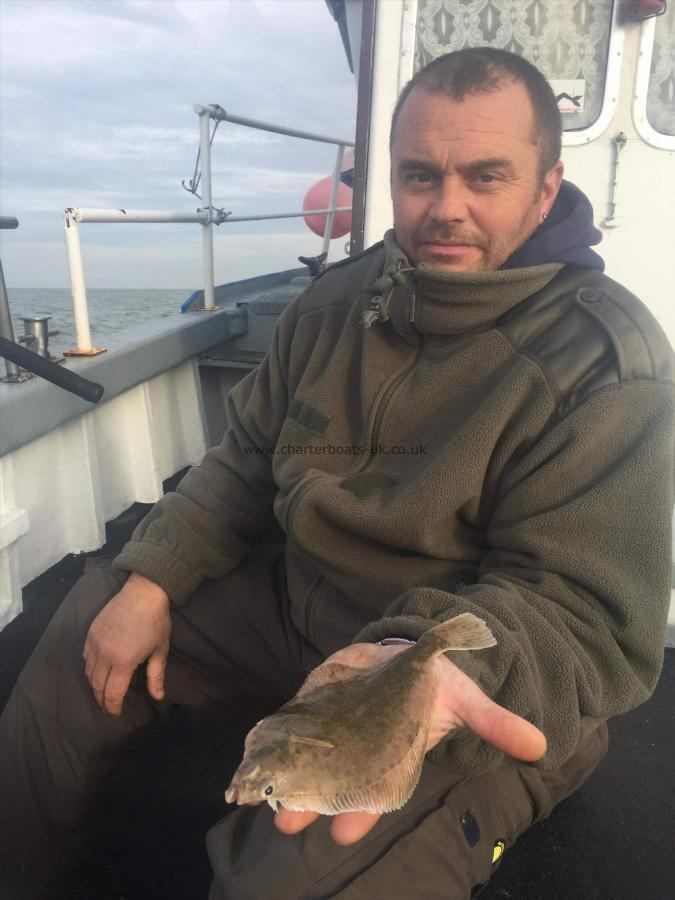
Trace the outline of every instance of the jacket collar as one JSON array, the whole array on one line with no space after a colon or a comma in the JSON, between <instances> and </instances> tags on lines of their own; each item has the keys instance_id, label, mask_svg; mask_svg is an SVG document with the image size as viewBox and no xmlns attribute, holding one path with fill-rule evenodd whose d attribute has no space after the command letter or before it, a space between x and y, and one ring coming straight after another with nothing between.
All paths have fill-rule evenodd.
<instances>
[{"instance_id":1,"label":"jacket collar","mask_svg":"<svg viewBox=\"0 0 675 900\"><path fill-rule=\"evenodd\" d=\"M544 287L563 267L563 263L555 262L521 268L482 272L446 272L434 269L423 262L414 268L395 241L393 229L384 235L385 262L382 276L373 285L370 309L364 316L364 323L369 326L389 319L397 332L408 338L417 333L436 335L451 335L488 327L515 305Z\"/></svg>"}]
</instances>

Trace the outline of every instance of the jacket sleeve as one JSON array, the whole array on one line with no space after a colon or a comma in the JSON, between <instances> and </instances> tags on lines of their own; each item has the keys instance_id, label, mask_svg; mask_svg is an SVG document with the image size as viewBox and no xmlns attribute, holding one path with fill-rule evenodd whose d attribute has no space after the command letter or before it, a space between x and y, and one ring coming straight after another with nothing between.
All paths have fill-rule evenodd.
<instances>
[{"instance_id":1,"label":"jacket sleeve","mask_svg":"<svg viewBox=\"0 0 675 900\"><path fill-rule=\"evenodd\" d=\"M166 494L148 513L113 563L115 569L137 572L159 584L175 604L182 604L205 578L218 578L235 568L249 552L251 546L273 528L276 521L271 507L276 491L272 468L273 450L287 411L287 377L290 348L296 320L297 300L285 312L279 320L270 350L258 368L241 380L229 393L226 406L228 426L221 443L207 452L199 465L190 469L174 492Z\"/></svg>"},{"instance_id":2,"label":"jacket sleeve","mask_svg":"<svg viewBox=\"0 0 675 900\"><path fill-rule=\"evenodd\" d=\"M422 587L408 590L389 606L386 618L370 623L354 640L374 641L393 634L416 638L439 621L469 610L486 620L498 643L487 651L447 654L496 702L535 723L546 735L549 748L540 766L558 766L573 752L578 742L582 718L604 719L625 712L650 697L661 669L671 581L671 528L673 468L673 396L671 383L648 380L619 384L596 391L506 469L487 529L487 548L479 569L477 582L452 593ZM469 732L459 730L435 749L440 761L471 771L499 766L504 755Z\"/></svg>"}]
</instances>

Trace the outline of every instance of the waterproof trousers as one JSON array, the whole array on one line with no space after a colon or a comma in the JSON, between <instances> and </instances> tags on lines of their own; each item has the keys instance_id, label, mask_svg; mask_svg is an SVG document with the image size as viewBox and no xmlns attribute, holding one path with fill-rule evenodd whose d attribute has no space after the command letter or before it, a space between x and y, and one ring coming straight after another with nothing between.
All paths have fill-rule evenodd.
<instances>
[{"instance_id":1,"label":"waterproof trousers","mask_svg":"<svg viewBox=\"0 0 675 900\"><path fill-rule=\"evenodd\" d=\"M20 677L0 722L0 898L39 900L50 896L49 883L83 845L83 824L101 799L96 790L120 764L139 731L177 705L209 721L252 721L271 712L294 694L308 672L322 661L321 655L297 630L290 619L282 547L261 547L224 579L203 584L181 608L172 608L173 628L165 684L166 698L159 704L146 693L144 666L136 672L119 719L99 710L85 675L82 651L89 626L105 603L120 589L123 580L108 568L96 568L81 578L56 613ZM465 900L491 877L494 847L509 847L527 827L547 816L555 804L574 791L592 772L606 751L608 733L604 725L583 736L576 753L558 770L544 772L531 765L514 763L470 781L427 760L415 794L402 810L383 816L367 836L350 847L337 846L330 838L326 816L294 837L277 832L268 805L236 808L211 829L206 838L214 878L208 900L288 900L338 897L342 900L373 900L409 897L419 900ZM232 773L223 772L223 790Z\"/></svg>"}]
</instances>

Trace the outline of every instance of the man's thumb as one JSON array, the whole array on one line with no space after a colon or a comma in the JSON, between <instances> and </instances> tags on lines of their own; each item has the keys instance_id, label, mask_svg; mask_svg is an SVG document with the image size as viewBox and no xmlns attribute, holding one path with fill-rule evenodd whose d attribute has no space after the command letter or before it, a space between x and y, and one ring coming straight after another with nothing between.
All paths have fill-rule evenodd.
<instances>
[{"instance_id":1,"label":"man's thumb","mask_svg":"<svg viewBox=\"0 0 675 900\"><path fill-rule=\"evenodd\" d=\"M541 758L547 750L547 743L544 734L533 724L493 702L481 692L481 696L468 707L463 724L499 749L514 758L533 762Z\"/></svg>"},{"instance_id":2,"label":"man's thumb","mask_svg":"<svg viewBox=\"0 0 675 900\"><path fill-rule=\"evenodd\" d=\"M164 700L164 680L166 668L166 662L167 658L166 654L159 650L154 652L147 662L146 674L148 691L153 698L157 700Z\"/></svg>"}]
</instances>

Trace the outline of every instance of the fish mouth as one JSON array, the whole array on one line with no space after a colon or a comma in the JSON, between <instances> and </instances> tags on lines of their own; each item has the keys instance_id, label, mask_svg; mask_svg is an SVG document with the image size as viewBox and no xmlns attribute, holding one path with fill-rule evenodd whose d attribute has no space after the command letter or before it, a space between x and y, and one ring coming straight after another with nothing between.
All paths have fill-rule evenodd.
<instances>
[{"instance_id":1,"label":"fish mouth","mask_svg":"<svg viewBox=\"0 0 675 900\"><path fill-rule=\"evenodd\" d=\"M224 795L226 802L242 804L251 801L255 795L251 795L252 784L261 773L261 767L259 763L253 764L242 764L238 769Z\"/></svg>"},{"instance_id":2,"label":"fish mouth","mask_svg":"<svg viewBox=\"0 0 675 900\"><path fill-rule=\"evenodd\" d=\"M224 793L224 798L227 803L235 803L239 805L252 805L256 806L262 804L264 801L248 788L244 785L231 783Z\"/></svg>"}]
</instances>

